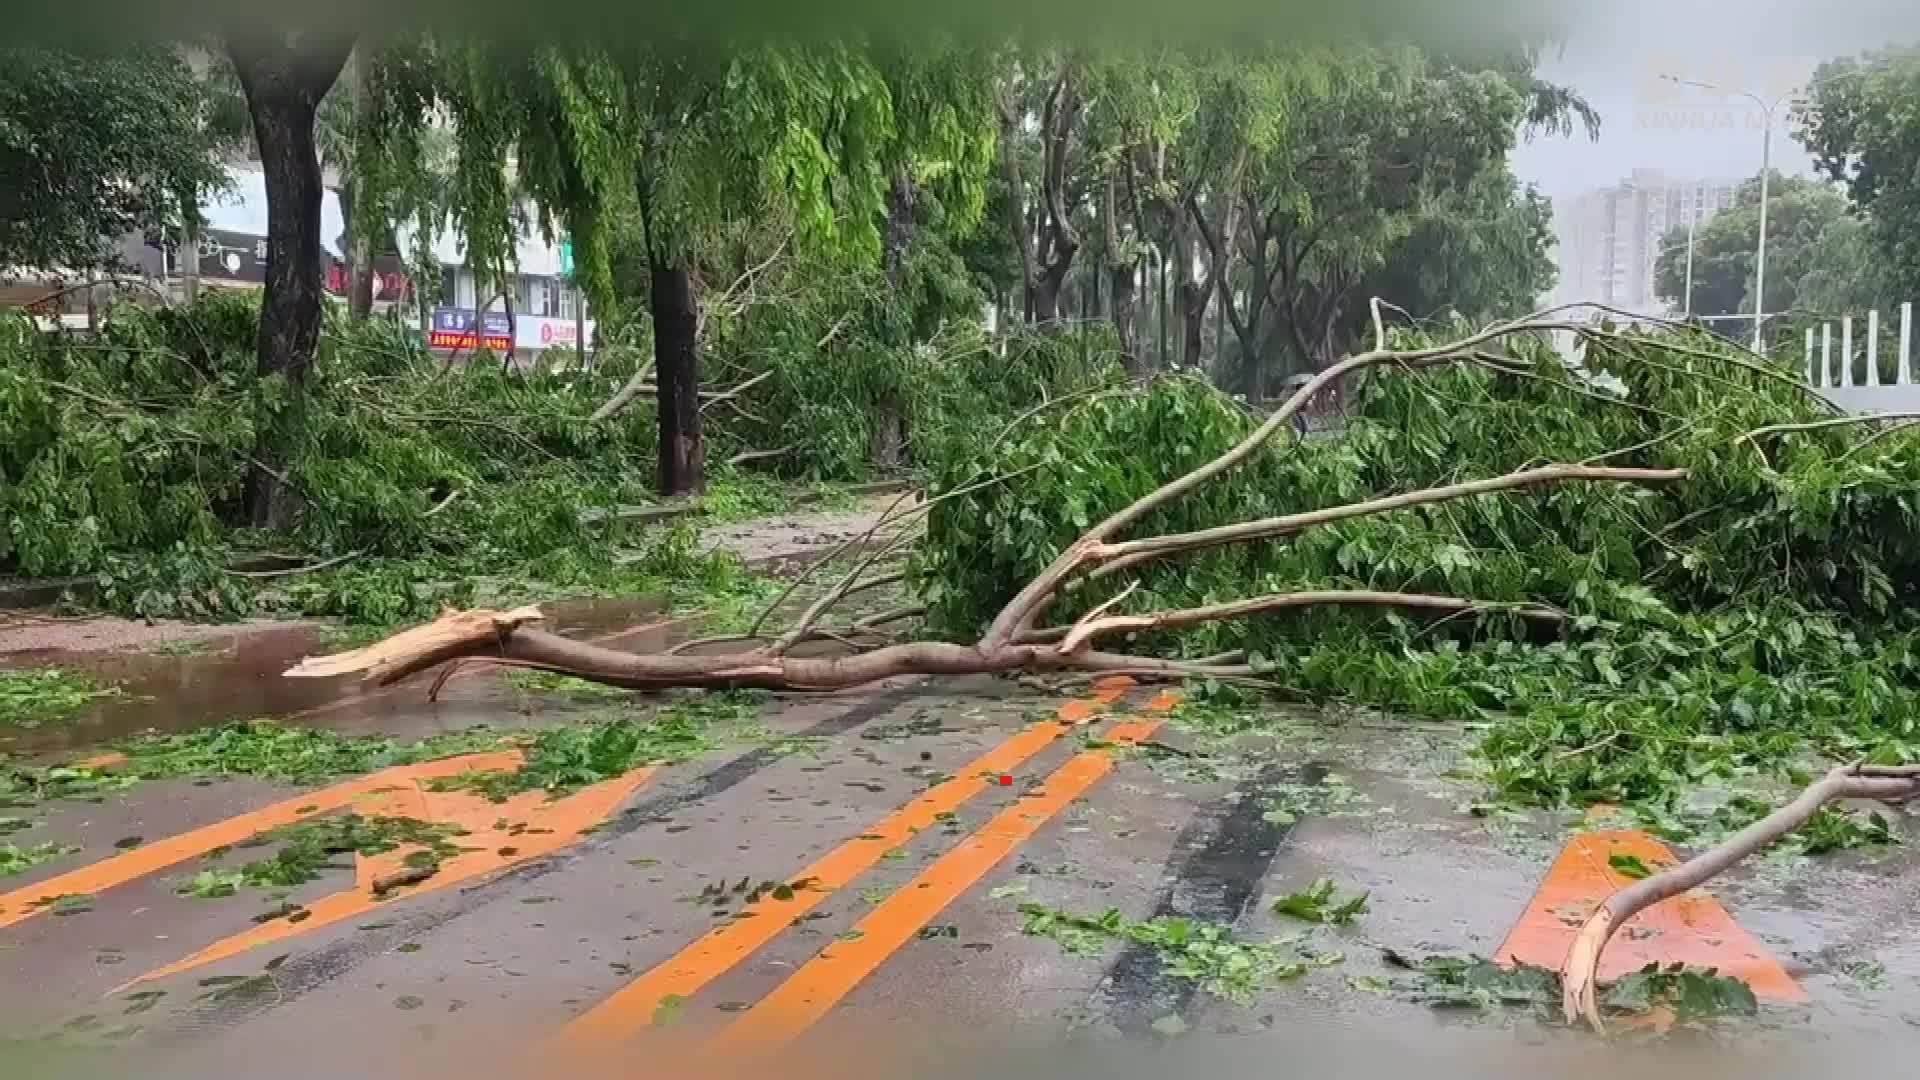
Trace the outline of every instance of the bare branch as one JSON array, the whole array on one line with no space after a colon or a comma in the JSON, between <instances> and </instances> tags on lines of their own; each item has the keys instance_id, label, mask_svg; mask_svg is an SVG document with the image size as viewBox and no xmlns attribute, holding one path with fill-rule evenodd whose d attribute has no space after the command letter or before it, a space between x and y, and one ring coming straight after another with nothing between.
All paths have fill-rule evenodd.
<instances>
[{"instance_id":1,"label":"bare branch","mask_svg":"<svg viewBox=\"0 0 1920 1080\"><path fill-rule=\"evenodd\" d=\"M1810 422L1769 425L1746 432L1738 438L1753 440L1768 436L1893 420L1904 421L1920 420L1920 412L1904 411L1854 415Z\"/></svg>"},{"instance_id":2,"label":"bare branch","mask_svg":"<svg viewBox=\"0 0 1920 1080\"><path fill-rule=\"evenodd\" d=\"M851 593L886 583L884 578L864 584L856 584L862 574L877 561L894 551L913 536L912 531L902 530L900 534L870 554L850 571L837 586L810 605L797 622L773 641L764 651L771 656L781 656L804 636L825 612ZM896 581L905 577L901 575L894 575Z\"/></svg>"},{"instance_id":3,"label":"bare branch","mask_svg":"<svg viewBox=\"0 0 1920 1080\"><path fill-rule=\"evenodd\" d=\"M730 457L726 461L726 465L730 467L736 467L756 461L775 458L786 455L798 447L799 443L790 443L784 446L770 450L755 450L743 451Z\"/></svg>"},{"instance_id":4,"label":"bare branch","mask_svg":"<svg viewBox=\"0 0 1920 1080\"><path fill-rule=\"evenodd\" d=\"M1595 1030L1603 1029L1598 1003L1597 978L1601 953L1617 929L1642 910L1694 888L1746 858L1761 851L1807 823L1822 806L1836 799L1870 799L1893 804L1920 797L1920 766L1879 767L1843 765L1804 790L1796 799L1694 858L1637 881L1608 897L1587 919L1571 945L1561 968L1564 1013L1569 1024L1584 1017Z\"/></svg>"},{"instance_id":5,"label":"bare branch","mask_svg":"<svg viewBox=\"0 0 1920 1080\"><path fill-rule=\"evenodd\" d=\"M589 423L599 423L619 414L647 389L647 378L651 375L655 362L650 359L641 364L634 374L622 388L594 411L589 418Z\"/></svg>"},{"instance_id":6,"label":"bare branch","mask_svg":"<svg viewBox=\"0 0 1920 1080\"><path fill-rule=\"evenodd\" d=\"M1314 591L1273 594L1195 608L1164 611L1140 615L1085 618L1071 629L1057 647L1059 654L1071 654L1096 638L1115 633L1187 626L1288 609L1318 606L1373 606L1460 614L1508 612L1531 620L1558 623L1566 621L1566 613L1550 606L1531 604L1506 604L1432 595L1366 591Z\"/></svg>"},{"instance_id":7,"label":"bare branch","mask_svg":"<svg viewBox=\"0 0 1920 1080\"><path fill-rule=\"evenodd\" d=\"M771 368L725 391L716 393L702 402L699 407L703 410L711 406L737 398L747 390L772 377L778 370Z\"/></svg>"},{"instance_id":8,"label":"bare branch","mask_svg":"<svg viewBox=\"0 0 1920 1080\"><path fill-rule=\"evenodd\" d=\"M1582 324L1531 317L1497 325L1458 341L1426 349L1398 351L1374 351L1347 358L1326 368L1299 388L1278 410L1226 454L1165 484L1091 528L1004 606L980 642L988 650L1020 638L1059 587L1088 558L1086 553L1163 506L1244 463L1280 430L1288 427L1294 415L1324 389L1360 369L1391 363L1415 366L1472 359L1472 350L1488 341L1520 333L1558 329L1581 330Z\"/></svg>"},{"instance_id":9,"label":"bare branch","mask_svg":"<svg viewBox=\"0 0 1920 1080\"><path fill-rule=\"evenodd\" d=\"M1322 510L1282 516L1180 534L1172 534L1116 544L1081 544L1076 546L1081 562L1099 562L1136 556L1151 556L1255 540L1270 539L1349 519L1489 493L1571 480L1607 481L1650 485L1686 479L1687 470L1622 468L1556 464L1490 478L1399 494Z\"/></svg>"}]
</instances>

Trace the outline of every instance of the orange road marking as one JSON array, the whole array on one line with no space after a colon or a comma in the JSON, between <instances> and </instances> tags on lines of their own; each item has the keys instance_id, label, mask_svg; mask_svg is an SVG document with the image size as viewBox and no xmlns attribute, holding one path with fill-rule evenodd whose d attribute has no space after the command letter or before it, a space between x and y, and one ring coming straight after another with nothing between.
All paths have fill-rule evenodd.
<instances>
[{"instance_id":1,"label":"orange road marking","mask_svg":"<svg viewBox=\"0 0 1920 1080\"><path fill-rule=\"evenodd\" d=\"M1058 720L1029 726L956 771L952 778L925 791L874 826L814 862L790 879L795 885L789 898L764 897L744 910L737 919L712 930L668 960L650 970L569 1024L558 1036L560 1043L575 1046L607 1046L649 1027L663 1000L690 996L752 954L833 893L876 865L883 856L996 782L998 775L1012 771L1067 731L1071 719L1096 706L1078 698L1059 707ZM1131 679L1119 678L1098 682L1090 701L1103 705L1118 699L1134 685Z\"/></svg>"},{"instance_id":2,"label":"orange road marking","mask_svg":"<svg viewBox=\"0 0 1920 1080\"><path fill-rule=\"evenodd\" d=\"M726 1054L761 1049L790 1040L810 1027L959 896L1112 768L1114 756L1107 750L1088 750L1076 756L1052 774L1039 790L1010 806L880 904L855 926L856 938L831 944L725 1029L706 1047L711 1053ZM1158 718L1119 723L1106 737L1113 743L1136 743L1149 737L1163 722Z\"/></svg>"},{"instance_id":3,"label":"orange road marking","mask_svg":"<svg viewBox=\"0 0 1920 1080\"><path fill-rule=\"evenodd\" d=\"M381 788L427 777L454 775L472 769L514 768L522 760L518 750L468 755L390 768L314 791L143 846L11 892L0 894L0 929L40 914L43 902L62 895L99 893L219 848L237 845L260 833L345 806Z\"/></svg>"},{"instance_id":4,"label":"orange road marking","mask_svg":"<svg viewBox=\"0 0 1920 1080\"><path fill-rule=\"evenodd\" d=\"M466 831L449 842L468 850L442 861L435 876L390 895L396 898L432 892L554 852L578 842L586 829L600 823L656 772L654 767L644 767L555 800L541 790L520 793L499 804L470 791L432 792L416 775L396 787L371 795L359 810L362 814L410 818L459 827ZM306 905L297 920L286 915L215 943L181 960L141 975L113 992L224 959L263 945L372 912L385 902L372 888L379 878L404 868L409 848L370 857L355 856L355 886ZM514 755L500 767L512 768L520 760Z\"/></svg>"},{"instance_id":5,"label":"orange road marking","mask_svg":"<svg viewBox=\"0 0 1920 1080\"><path fill-rule=\"evenodd\" d=\"M1609 982L1653 963L1711 968L1746 981L1758 996L1789 1002L1805 1002L1808 996L1758 941L1739 926L1721 904L1699 888L1650 907L1618 929L1602 956L1598 977ZM1679 861L1665 845L1639 829L1585 832L1570 839L1495 957L1499 963L1522 963L1558 970L1582 922L1610 895L1633 881L1608 864L1612 855L1633 855L1653 870Z\"/></svg>"}]
</instances>

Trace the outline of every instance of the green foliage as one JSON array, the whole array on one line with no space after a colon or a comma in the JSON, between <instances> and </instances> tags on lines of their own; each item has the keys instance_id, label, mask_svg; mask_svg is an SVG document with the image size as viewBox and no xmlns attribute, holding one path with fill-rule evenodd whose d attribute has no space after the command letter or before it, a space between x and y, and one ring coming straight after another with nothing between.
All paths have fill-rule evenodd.
<instances>
[{"instance_id":1,"label":"green foliage","mask_svg":"<svg viewBox=\"0 0 1920 1080\"><path fill-rule=\"evenodd\" d=\"M404 742L385 735L351 735L315 728L256 720L233 722L186 733L140 735L115 747L127 756L127 762L111 767L112 775L133 780L246 777L280 783L306 785L395 766L499 747L503 735L483 728L434 736L418 741Z\"/></svg>"},{"instance_id":2,"label":"green foliage","mask_svg":"<svg viewBox=\"0 0 1920 1080\"><path fill-rule=\"evenodd\" d=\"M1888 295L1904 300L1920 292L1920 240L1909 225L1920 215L1920 120L1910 105L1920 93L1920 47L1905 44L1822 65L1808 86L1807 101L1794 112L1801 142L1813 153L1822 172L1847 187L1853 206L1867 217L1867 230Z\"/></svg>"},{"instance_id":3,"label":"green foliage","mask_svg":"<svg viewBox=\"0 0 1920 1080\"><path fill-rule=\"evenodd\" d=\"M1837 254L1830 233L1850 228L1846 198L1828 183L1776 174L1770 178L1768 205L1767 312L1783 312L1810 307L1808 298L1801 296L1802 284L1810 275L1832 274L1835 270L1824 261ZM1692 309L1697 316L1751 313L1759 219L1759 183L1757 178L1742 183L1733 204L1698 226L1694 235ZM1655 286L1661 297L1678 307L1684 306L1689 235L1684 223L1666 232L1655 266ZM1870 296L1844 299L1835 313L1850 311L1853 303L1873 300Z\"/></svg>"},{"instance_id":4,"label":"green foliage","mask_svg":"<svg viewBox=\"0 0 1920 1080\"><path fill-rule=\"evenodd\" d=\"M1391 611L1321 608L1150 634L1115 648L1188 658L1244 649L1272 680L1307 698L1335 699L1489 725L1478 751L1490 782L1508 798L1539 804L1623 802L1674 833L1739 827L1763 802L1730 801L1709 813L1677 801L1686 788L1800 782L1818 758L1891 762L1920 759L1913 604L1920 595L1920 553L1906 539L1920 519L1920 457L1910 436L1876 438L1845 426L1745 442L1745 431L1825 416L1788 372L1760 374L1705 336L1680 336L1595 348L1581 374L1536 343L1509 342L1524 377L1468 367L1372 374L1341 438L1298 441L1286 430L1239 468L1154 512L1130 536L1183 532L1509 472L1533 464L1608 458L1610 464L1689 468L1686 482L1656 489L1597 484L1563 485L1351 519L1278 542L1221 547L1142 564L1093 588L1067 589L1044 615L1063 625L1134 583L1116 614L1201 605L1268 593L1325 589L1393 590L1471 597L1497 605L1482 618L1428 624ZM972 640L1003 603L1091 524L1234 445L1256 422L1204 384L1173 378L1144 392L1071 401L936 469L935 493L996 475L1011 479L935 505L914 571L934 628L953 640ZM1558 634L1527 627L1496 607L1524 601L1550 603L1571 615ZM1864 826L1832 833L1850 844L1874 835Z\"/></svg>"},{"instance_id":5,"label":"green foliage","mask_svg":"<svg viewBox=\"0 0 1920 1080\"><path fill-rule=\"evenodd\" d=\"M1069 952L1096 956L1112 942L1131 942L1153 947L1168 977L1192 980L1208 992L1238 1003L1250 1003L1258 991L1277 982L1302 976L1311 968L1340 962L1339 954L1316 954L1295 938L1262 943L1236 940L1231 927L1178 916L1158 916L1146 921L1129 920L1114 908L1094 916L1072 913L1034 903L1022 903L1023 933L1055 940Z\"/></svg>"},{"instance_id":6,"label":"green foliage","mask_svg":"<svg viewBox=\"0 0 1920 1080\"><path fill-rule=\"evenodd\" d=\"M0 843L0 877L7 877L23 873L43 863L66 856L81 849L75 846L53 842L46 842L24 848L11 843Z\"/></svg>"},{"instance_id":7,"label":"green foliage","mask_svg":"<svg viewBox=\"0 0 1920 1080\"><path fill-rule=\"evenodd\" d=\"M109 246L128 234L172 229L180 225L183 210L226 183L213 158L214 141L203 124L204 93L184 62L164 46L146 45L83 53L25 43L0 49L0 189L8 193L0 205L0 266L79 271L115 266L119 257Z\"/></svg>"},{"instance_id":8,"label":"green foliage","mask_svg":"<svg viewBox=\"0 0 1920 1080\"><path fill-rule=\"evenodd\" d=\"M316 880L328 869L350 868L350 864L335 864L335 857L347 854L371 856L387 853L404 846L420 848L419 859L409 858L409 865L431 866L462 851L453 841L462 832L455 827L404 817L368 816L350 813L305 820L259 834L256 843L280 845L274 855L249 862L235 869L206 868L179 886L179 893L205 899L231 896L241 887L288 888Z\"/></svg>"},{"instance_id":9,"label":"green foliage","mask_svg":"<svg viewBox=\"0 0 1920 1080\"><path fill-rule=\"evenodd\" d=\"M260 612L329 615L380 626L430 616L441 603L468 603L491 582L493 596L748 585L727 557L698 555L686 530L628 530L609 511L649 501L652 429L642 409L615 423L589 424L586 417L623 379L619 374L544 371L510 376L487 364L448 372L424 352L414 330L390 320L329 321L287 472L302 504L288 536L260 537L241 529L240 488L254 445L252 402L277 394L278 381L257 379L252 355L257 296L220 294L189 308L122 314L96 342L83 344L41 334L22 319L0 320L0 423L11 435L0 451L0 567L26 574L92 574L102 607L152 618L232 619ZM252 546L352 557L325 571L265 579L236 576L227 567Z\"/></svg>"},{"instance_id":10,"label":"green foliage","mask_svg":"<svg viewBox=\"0 0 1920 1080\"><path fill-rule=\"evenodd\" d=\"M1544 1015L1557 1013L1563 996L1558 972L1528 965L1501 966L1484 959L1434 956L1420 962L1406 988L1412 997L1438 1008L1528 1007ZM1663 1008L1670 1010L1676 1022L1684 1025L1717 1018L1754 1016L1759 1006L1751 987L1737 978L1679 964L1663 968L1651 964L1602 988L1600 1005L1605 1012L1625 1015L1644 1014Z\"/></svg>"},{"instance_id":11,"label":"green foliage","mask_svg":"<svg viewBox=\"0 0 1920 1080\"><path fill-rule=\"evenodd\" d=\"M524 763L518 770L472 773L440 781L439 788L450 790L474 790L498 802L526 791L545 791L556 796L623 775L643 765L684 760L713 748L715 728L743 726L757 714L761 700L758 695L717 693L674 703L656 712L626 712L605 719L541 730L527 740Z\"/></svg>"},{"instance_id":12,"label":"green foliage","mask_svg":"<svg viewBox=\"0 0 1920 1080\"><path fill-rule=\"evenodd\" d=\"M42 669L0 670L0 726L31 728L71 716L97 700L119 696L122 692L116 687L104 685L84 674L53 668Z\"/></svg>"},{"instance_id":13,"label":"green foliage","mask_svg":"<svg viewBox=\"0 0 1920 1080\"><path fill-rule=\"evenodd\" d=\"M1368 911L1368 894L1361 893L1345 898L1336 897L1336 885L1330 878L1319 878L1306 889L1280 898L1273 905L1273 912L1311 922L1343 925L1351 922Z\"/></svg>"}]
</instances>

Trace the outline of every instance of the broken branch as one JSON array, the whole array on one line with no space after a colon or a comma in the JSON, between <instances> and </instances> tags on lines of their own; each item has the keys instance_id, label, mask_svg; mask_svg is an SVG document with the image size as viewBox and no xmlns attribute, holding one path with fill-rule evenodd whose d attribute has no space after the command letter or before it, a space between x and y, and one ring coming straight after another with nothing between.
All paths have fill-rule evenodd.
<instances>
[{"instance_id":1,"label":"broken branch","mask_svg":"<svg viewBox=\"0 0 1920 1080\"><path fill-rule=\"evenodd\" d=\"M1181 627L1275 611L1314 606L1373 606L1449 613L1455 615L1505 611L1530 620L1557 623L1566 621L1566 613L1545 605L1491 603L1444 596L1366 591L1313 591L1267 595L1225 603L1139 615L1099 617L1100 608L1070 630L1056 649L1062 654L1070 654L1095 639L1112 633Z\"/></svg>"},{"instance_id":2,"label":"broken branch","mask_svg":"<svg viewBox=\"0 0 1920 1080\"><path fill-rule=\"evenodd\" d=\"M1584 1017L1596 1032L1603 1029L1598 1000L1598 971L1601 954L1616 929L1644 909L1695 888L1744 859L1763 850L1807 823L1826 803L1838 799L1869 799L1889 803L1903 802L1920 796L1920 766L1879 767L1857 765L1834 768L1826 777L1805 789L1797 798L1700 855L1622 888L1604 901L1586 920L1570 947L1561 968L1564 1015L1570 1024Z\"/></svg>"},{"instance_id":3,"label":"broken branch","mask_svg":"<svg viewBox=\"0 0 1920 1080\"><path fill-rule=\"evenodd\" d=\"M1080 562L1104 562L1123 558L1146 557L1254 540L1270 539L1349 519L1489 493L1571 480L1607 481L1650 485L1686 479L1686 469L1641 469L1557 464L1510 473L1502 476L1410 492L1336 507L1178 534L1172 534L1116 544L1078 544Z\"/></svg>"}]
</instances>

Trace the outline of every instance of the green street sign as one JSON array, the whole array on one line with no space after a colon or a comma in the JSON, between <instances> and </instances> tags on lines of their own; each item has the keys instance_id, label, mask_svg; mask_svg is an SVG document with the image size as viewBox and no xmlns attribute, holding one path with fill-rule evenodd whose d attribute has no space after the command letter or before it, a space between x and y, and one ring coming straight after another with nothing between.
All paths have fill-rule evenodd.
<instances>
[{"instance_id":1,"label":"green street sign","mask_svg":"<svg viewBox=\"0 0 1920 1080\"><path fill-rule=\"evenodd\" d=\"M562 275L571 276L574 270L574 260L573 247L570 240L562 240L559 249L559 267Z\"/></svg>"}]
</instances>

